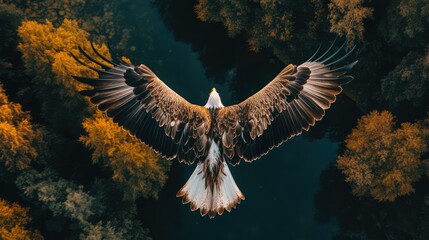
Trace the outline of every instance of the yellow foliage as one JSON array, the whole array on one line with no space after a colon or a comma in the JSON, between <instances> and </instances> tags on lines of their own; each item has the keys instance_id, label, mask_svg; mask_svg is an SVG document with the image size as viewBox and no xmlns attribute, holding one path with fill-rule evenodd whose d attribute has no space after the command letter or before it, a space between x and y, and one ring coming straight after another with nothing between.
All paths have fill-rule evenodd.
<instances>
[{"instance_id":1,"label":"yellow foliage","mask_svg":"<svg viewBox=\"0 0 429 240\"><path fill-rule=\"evenodd\" d=\"M10 204L6 201L4 199L0 199L0 239L9 240L39 240L43 239L43 238L38 231L32 231L28 230L26 226L30 223L31 219L27 214L28 209L22 208L19 204L15 203Z\"/></svg>"},{"instance_id":2,"label":"yellow foliage","mask_svg":"<svg viewBox=\"0 0 429 240\"><path fill-rule=\"evenodd\" d=\"M112 168L113 172L113 179L124 187L129 188L125 197L128 199L135 199L141 196L152 196L156 198L158 192L167 179L165 172L169 169L170 163L162 159L149 148L116 124L101 112L98 112L91 118L84 119L83 126L87 133L87 136L81 136L80 140L88 147L94 150L92 157L94 162L99 162L101 159L103 164Z\"/></svg>"},{"instance_id":3,"label":"yellow foliage","mask_svg":"<svg viewBox=\"0 0 429 240\"><path fill-rule=\"evenodd\" d=\"M199 20L204 21L204 22L208 20L208 18L209 12L207 7L206 7L208 3L208 0L199 0L197 4L195 6L195 11Z\"/></svg>"},{"instance_id":4,"label":"yellow foliage","mask_svg":"<svg viewBox=\"0 0 429 240\"><path fill-rule=\"evenodd\" d=\"M38 154L36 149L32 145L34 141L41 138L42 133L40 130L33 128L30 122L30 116L22 110L19 104L9 102L7 97L1 85L0 86L0 161L4 163L9 170L23 170L28 168L32 160L37 157Z\"/></svg>"},{"instance_id":5,"label":"yellow foliage","mask_svg":"<svg viewBox=\"0 0 429 240\"><path fill-rule=\"evenodd\" d=\"M394 201L396 197L405 195L414 191L412 184L420 178L421 174L420 168L421 162L420 157L428 150L424 137L418 124L403 123L398 129L394 128L394 118L392 114L386 111L380 112L374 111L368 115L364 116L359 120L358 125L346 139L346 150L344 154L338 157L337 161L338 167L344 174L347 182L351 183L353 193L358 196L369 195L375 199L381 201Z\"/></svg>"},{"instance_id":6,"label":"yellow foliage","mask_svg":"<svg viewBox=\"0 0 429 240\"><path fill-rule=\"evenodd\" d=\"M329 18L331 26L330 31L336 33L341 36L346 35L350 44L356 40L361 40L365 29L364 24L364 20L372 17L373 9L363 6L365 1L363 0L331 0L328 6L329 10Z\"/></svg>"},{"instance_id":7,"label":"yellow foliage","mask_svg":"<svg viewBox=\"0 0 429 240\"><path fill-rule=\"evenodd\" d=\"M119 6L124 3L120 1L115 1L93 0L89 1L83 0L63 0L59 1L55 0L36 0L25 0L20 1L19 5L24 11L26 19L41 22L48 20L56 27L60 26L64 20L69 19L76 20L82 28L84 30L90 33L94 39L101 42L105 42L109 39L120 39L116 47L126 48L130 30L125 28L119 22L120 17Z\"/></svg>"},{"instance_id":8,"label":"yellow foliage","mask_svg":"<svg viewBox=\"0 0 429 240\"><path fill-rule=\"evenodd\" d=\"M88 33L80 29L77 22L66 19L57 29L49 20L42 24L32 21L24 21L17 31L22 39L19 49L23 54L23 58L27 69L36 76L35 80L45 86L51 86L48 90L55 89L55 93L64 98L62 105L72 104L77 98L77 91L88 88L76 81L70 76L97 77L97 73L77 62L69 53L71 53L93 67L100 67L83 57L77 48L80 47L95 59L108 65L93 52L87 39ZM85 119L83 126L89 135L80 139L84 144L94 150L93 158L95 162L104 158L103 164L112 168L113 172L113 179L124 188L129 188L129 191L125 191L128 199L134 199L140 196L156 196L166 179L165 171L168 167L166 162L159 163L158 158L151 149L141 143L120 128L105 116L99 113L95 113L94 117ZM99 53L110 59L110 54L106 45L94 45ZM122 61L130 63L129 59L122 57ZM52 102L59 101L48 99Z\"/></svg>"},{"instance_id":9,"label":"yellow foliage","mask_svg":"<svg viewBox=\"0 0 429 240\"><path fill-rule=\"evenodd\" d=\"M45 85L59 85L61 88L60 96L75 96L77 91L83 89L84 85L73 80L71 76L78 76L95 77L96 73L76 61L71 57L70 53L78 57L88 64L94 67L99 67L88 60L79 53L78 47L81 47L94 58L101 61L103 61L92 53L90 43L87 39L89 34L85 31L79 28L78 22L66 19L59 28L55 28L51 22L47 21L43 24L33 21L24 21L18 29L18 33L22 41L17 48L22 52L25 65L29 72L38 76L38 80L42 81ZM110 58L110 54L106 45L99 45L95 44L96 49L103 55Z\"/></svg>"}]
</instances>

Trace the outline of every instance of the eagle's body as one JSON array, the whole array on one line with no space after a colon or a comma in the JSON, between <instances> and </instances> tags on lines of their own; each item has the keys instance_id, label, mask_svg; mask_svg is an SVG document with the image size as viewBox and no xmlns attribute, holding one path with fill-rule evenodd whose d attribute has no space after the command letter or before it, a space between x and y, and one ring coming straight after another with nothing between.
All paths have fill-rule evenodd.
<instances>
[{"instance_id":1,"label":"eagle's body","mask_svg":"<svg viewBox=\"0 0 429 240\"><path fill-rule=\"evenodd\" d=\"M221 215L225 208L228 212L245 198L239 189L236 184L225 160L222 156L222 152L219 146L222 146L220 132L217 126L216 120L219 112L224 106L222 103L219 95L214 87L205 106L210 113L210 117L213 121L207 136L208 140L209 149L205 156L198 162L195 170L185 185L181 188L177 194L178 197L183 197L183 203L191 202L191 210L200 209L202 215L209 213L209 217L214 217L216 213ZM204 191L201 189L207 189Z\"/></svg>"},{"instance_id":2,"label":"eagle's body","mask_svg":"<svg viewBox=\"0 0 429 240\"><path fill-rule=\"evenodd\" d=\"M197 163L196 169L183 187L178 191L177 196L183 197L183 203L190 203L192 210L200 209L201 216L207 214L212 218L217 214L221 215L225 210L229 211L244 199L231 174L228 164L235 166L242 159L249 163L258 159L283 142L314 125L316 121L320 120L342 90L341 85L352 81L352 77L344 74L354 66L356 62L337 68L330 68L346 58L351 52L334 61L328 62L341 50L344 45L332 55L326 57L334 44L316 60L311 59L298 66L288 65L267 85L263 89L239 104L228 106L222 104L219 94L213 89L206 104L202 107L188 102L168 87L145 65L132 66L124 63L114 63L97 52L93 45L91 45L95 53L110 66L95 59L81 50L82 54L91 61L96 63L104 69L93 68L75 57L79 62L98 72L99 78L74 77L79 81L91 85L94 89L80 92L91 97L91 102L95 104L118 124L166 158L189 164Z\"/></svg>"}]
</instances>

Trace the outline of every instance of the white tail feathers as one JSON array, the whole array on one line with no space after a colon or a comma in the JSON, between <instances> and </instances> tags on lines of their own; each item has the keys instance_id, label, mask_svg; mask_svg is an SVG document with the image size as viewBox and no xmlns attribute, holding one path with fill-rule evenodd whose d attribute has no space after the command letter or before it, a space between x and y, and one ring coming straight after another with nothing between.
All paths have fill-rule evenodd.
<instances>
[{"instance_id":1,"label":"white tail feathers","mask_svg":"<svg viewBox=\"0 0 429 240\"><path fill-rule=\"evenodd\" d=\"M214 218L217 214L222 215L225 210L229 212L239 204L245 197L237 186L234 180L226 162L224 161L217 161L216 165L220 170L214 173L209 172L213 170L213 166L210 163L217 160L210 159L213 155L209 154L209 155L205 162L199 162L196 168L191 176L184 186L177 192L177 197L183 197L182 201L184 204L189 203L192 211L199 209L202 216L208 214L210 218Z\"/></svg>"}]
</instances>

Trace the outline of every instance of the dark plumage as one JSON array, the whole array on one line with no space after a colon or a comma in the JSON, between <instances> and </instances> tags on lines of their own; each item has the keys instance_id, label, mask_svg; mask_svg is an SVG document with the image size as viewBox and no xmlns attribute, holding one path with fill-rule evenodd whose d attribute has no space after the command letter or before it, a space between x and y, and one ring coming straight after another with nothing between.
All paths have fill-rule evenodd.
<instances>
[{"instance_id":1,"label":"dark plumage","mask_svg":"<svg viewBox=\"0 0 429 240\"><path fill-rule=\"evenodd\" d=\"M190 164L197 162L197 167L186 184L176 195L183 197L184 204L190 202L192 210L200 209L202 215L208 214L212 217L234 208L245 197L236 185L227 164L237 165L242 159L248 162L258 159L283 142L309 128L320 120L342 90L342 85L349 82L354 78L344 74L355 65L357 61L338 67L332 67L346 59L351 51L336 60L332 60L340 52L344 45L330 55L333 45L317 59L313 60L317 54L299 66L288 65L268 84L258 92L239 104L224 107L217 92L213 90L205 107L191 104L168 87L145 65L132 66L124 63L115 63L98 53L92 45L94 51L106 64L96 60L80 49L84 56L99 65L102 70L85 65L98 73L99 78L73 77L79 81L94 87L81 92L117 123L166 158L173 159ZM81 64L85 63L74 56Z\"/></svg>"}]
</instances>

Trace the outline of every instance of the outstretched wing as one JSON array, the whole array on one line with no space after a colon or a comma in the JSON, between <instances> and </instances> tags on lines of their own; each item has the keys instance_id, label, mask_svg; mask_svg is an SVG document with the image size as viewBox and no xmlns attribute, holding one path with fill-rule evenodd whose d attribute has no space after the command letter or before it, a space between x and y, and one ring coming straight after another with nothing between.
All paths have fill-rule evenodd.
<instances>
[{"instance_id":1,"label":"outstretched wing","mask_svg":"<svg viewBox=\"0 0 429 240\"><path fill-rule=\"evenodd\" d=\"M341 86L351 81L354 77L344 74L355 65L358 61L336 68L332 67L346 58L353 49L338 59L332 60L342 49L345 43L330 56L327 56L334 44L316 60L312 60L317 52L309 60L298 66L288 65L267 85L263 89L239 104L223 108L218 112L218 127L221 135L223 154L233 166L243 159L250 162L259 158L278 145L314 125L316 121L321 120L326 111L336 99L336 97L342 90Z\"/></svg>"},{"instance_id":2,"label":"outstretched wing","mask_svg":"<svg viewBox=\"0 0 429 240\"><path fill-rule=\"evenodd\" d=\"M77 81L93 86L93 89L81 91L83 95L89 96L92 103L97 105L98 109L105 112L115 122L168 159L177 157L180 162L184 161L189 164L205 155L208 148L207 134L211 125L210 113L204 107L191 104L172 90L165 84L145 65L132 66L124 63L115 63L98 53L92 44L93 51L107 63L98 61L80 49L81 53L87 58L104 69L98 69L87 65L77 57L73 56L76 60L97 72L100 77L96 78L74 77Z\"/></svg>"}]
</instances>

